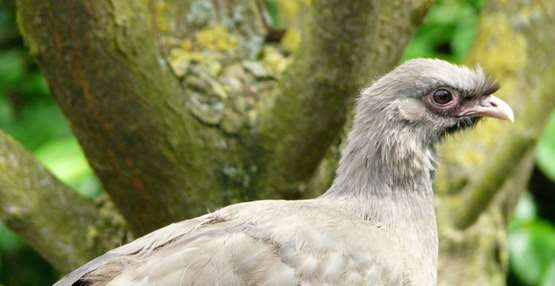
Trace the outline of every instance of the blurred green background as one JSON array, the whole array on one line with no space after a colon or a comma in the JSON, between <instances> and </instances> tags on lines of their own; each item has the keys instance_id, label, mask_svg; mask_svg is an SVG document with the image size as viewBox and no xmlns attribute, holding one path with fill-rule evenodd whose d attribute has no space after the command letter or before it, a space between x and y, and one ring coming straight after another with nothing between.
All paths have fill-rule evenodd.
<instances>
[{"instance_id":1,"label":"blurred green background","mask_svg":"<svg viewBox=\"0 0 555 286\"><path fill-rule=\"evenodd\" d=\"M17 30L14 5L9 2L0 0L0 128L18 140L62 180L87 197L95 197L103 190L91 170L63 115L51 97L45 80L29 55ZM555 114L553 114L537 149L537 163L530 184L530 191L522 196L511 224L509 241L510 273L507 279L509 285L535 285L542 286L555 285L555 209L549 207L555 204ZM477 32L479 16L484 4L484 0L437 1L431 9L424 24L419 30L405 52L403 60L416 57L441 57L460 64L468 54ZM50 285L59 275L19 237L0 223L0 285ZM279 25L280 13L274 0L267 0L268 8L274 22Z\"/></svg>"}]
</instances>

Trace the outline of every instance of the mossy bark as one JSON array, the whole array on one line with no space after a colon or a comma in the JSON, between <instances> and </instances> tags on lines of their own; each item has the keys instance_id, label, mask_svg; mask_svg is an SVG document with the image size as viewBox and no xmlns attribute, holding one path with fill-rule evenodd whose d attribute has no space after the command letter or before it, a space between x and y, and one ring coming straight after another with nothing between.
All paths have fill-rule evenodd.
<instances>
[{"instance_id":1,"label":"mossy bark","mask_svg":"<svg viewBox=\"0 0 555 286\"><path fill-rule=\"evenodd\" d=\"M344 125L355 95L372 79L384 73L397 63L408 41L423 19L430 1L337 1L314 1L306 25L303 40L293 62L280 82L279 95L262 111L258 137L262 148L260 159L264 160L262 172L262 188L275 196L290 198L302 198L307 181L311 178L322 159Z\"/></svg>"},{"instance_id":2,"label":"mossy bark","mask_svg":"<svg viewBox=\"0 0 555 286\"><path fill-rule=\"evenodd\" d=\"M477 42L468 60L468 64L480 64L500 82L502 88L497 94L509 101L516 111L516 123L511 125L501 122L487 121L473 131L448 141L441 149L442 162L436 183L440 232L440 285L505 285L508 260L506 245L508 224L520 193L525 191L533 162L534 145L548 116L555 106L555 57L552 51L555 35L550 30L555 24L555 3L551 1L537 1L531 2L491 0L482 16Z\"/></svg>"},{"instance_id":3,"label":"mossy bark","mask_svg":"<svg viewBox=\"0 0 555 286\"><path fill-rule=\"evenodd\" d=\"M87 158L109 194L136 234L142 234L175 221L202 213L208 208L218 207L222 203L217 166L222 158L217 155L228 146L217 146L223 134L198 122L188 111L187 96L160 53L152 27L146 1L103 0L95 1L60 1L22 0L17 2L19 26L27 44L44 72L54 97L70 121L73 130L83 148Z\"/></svg>"},{"instance_id":4,"label":"mossy bark","mask_svg":"<svg viewBox=\"0 0 555 286\"><path fill-rule=\"evenodd\" d=\"M115 234L125 232L124 223L116 212L108 211L110 215L103 215L101 210L96 207L95 203L80 196L59 181L34 159L33 155L24 150L20 145L0 131L0 219L9 227L18 233L29 243L46 259L59 270L68 271L84 263L92 257L120 244L124 238Z\"/></svg>"},{"instance_id":5,"label":"mossy bark","mask_svg":"<svg viewBox=\"0 0 555 286\"><path fill-rule=\"evenodd\" d=\"M189 5L175 13L175 24L166 29L161 15L157 13L160 4L175 6L177 2L108 0L89 1L17 0L19 27L30 50L44 72L52 93L68 119L88 159L110 197L135 234L141 234L184 218L191 217L226 204L259 197L300 197L302 186L307 183L332 141L338 134L357 90L370 78L386 71L397 62L404 46L424 16L430 1L356 1L345 5L344 1L317 1L311 4L313 8L301 48L281 84L274 88L273 105L257 104L257 111L225 112L223 121L210 116L199 102L198 80L189 74L180 80L164 59L165 41L171 38L164 31L182 27L185 33L191 34L194 43L209 49L228 49L246 34L252 34L255 43L265 33L273 33L264 19L257 1L227 4L221 7L210 1L216 9L215 18L206 20L214 27L200 31L194 26L183 26L181 20ZM240 23L226 34L222 28L239 9L250 23ZM90 225L76 217L72 223L83 225L74 231L81 232ZM269 80L249 65L248 70L262 81ZM49 257L48 242L36 249ZM70 268L77 263L55 264L61 271ZM249 118L254 114L260 113L261 120ZM216 80L207 78L213 87L218 85ZM220 36L214 38L211 33L218 31ZM250 119L230 120L237 117Z\"/></svg>"}]
</instances>

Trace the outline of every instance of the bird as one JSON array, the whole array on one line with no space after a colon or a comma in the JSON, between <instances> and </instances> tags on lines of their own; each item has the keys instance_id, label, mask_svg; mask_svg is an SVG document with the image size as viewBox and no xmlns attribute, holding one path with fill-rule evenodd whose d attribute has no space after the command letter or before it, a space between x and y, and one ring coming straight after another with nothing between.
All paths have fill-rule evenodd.
<instances>
[{"instance_id":1,"label":"bird","mask_svg":"<svg viewBox=\"0 0 555 286\"><path fill-rule=\"evenodd\" d=\"M91 286L154 285L320 285L428 286L437 284L438 235L433 200L432 182L436 165L436 145L451 134L474 127L484 117L514 121L514 114L509 104L494 95L500 86L480 68L452 64L443 60L420 58L406 61L361 90L357 98L354 119L331 186L319 197L301 200L264 200L234 204L201 216L171 224L110 251L90 261L62 278L54 286L87 285Z\"/></svg>"}]
</instances>

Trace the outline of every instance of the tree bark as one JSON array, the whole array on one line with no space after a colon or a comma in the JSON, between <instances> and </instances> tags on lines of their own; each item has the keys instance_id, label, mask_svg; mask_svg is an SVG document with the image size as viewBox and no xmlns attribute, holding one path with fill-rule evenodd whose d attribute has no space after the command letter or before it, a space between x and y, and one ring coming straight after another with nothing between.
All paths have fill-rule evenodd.
<instances>
[{"instance_id":1,"label":"tree bark","mask_svg":"<svg viewBox=\"0 0 555 286\"><path fill-rule=\"evenodd\" d=\"M115 213L111 212L104 214L96 207L94 203L80 196L59 181L51 174L14 140L0 132L0 219L9 227L19 234L35 249L56 268L62 271L68 271L82 264L91 258L121 243L124 237L116 235L122 232L125 222Z\"/></svg>"},{"instance_id":2,"label":"tree bark","mask_svg":"<svg viewBox=\"0 0 555 286\"><path fill-rule=\"evenodd\" d=\"M141 234L181 219L193 216L229 203L260 197L298 197L304 195L299 191L308 180L345 120L353 96L368 78L386 71L398 60L404 46L422 19L430 1L358 1L344 7L341 1L320 1L313 3L314 7L301 49L282 82L291 81L277 86L271 97L275 105L256 105L263 119L251 121L249 126L231 131L226 126L227 121L213 122L202 115L204 106L198 103L198 88L190 74L180 80L168 66L160 49L169 37L163 31L163 15L157 15L157 3L149 0L129 1L115 0L83 1L17 0L19 26L29 48L45 75L54 97L64 112L88 159L109 195L135 234ZM237 5L247 10L250 23L243 23L229 30L230 37L251 34L259 38L271 28L262 24L254 0L247 3L228 3L221 7L215 4L215 19L208 19L208 26L223 26L236 11L232 6ZM202 42L202 27L183 27L193 41ZM300 108L291 116L287 115L286 106ZM320 71L312 78L311 72L321 60ZM177 27L184 12L178 12L173 27ZM299 160L298 166L289 164L290 157ZM305 157L303 151L321 149ZM305 140L309 141L298 149L292 148ZM58 265L63 271L74 264ZM335 70L334 74L326 75L325 69ZM295 168L303 176L297 176L290 167ZM283 143L279 138L280 134L288 137ZM296 80L305 76L309 81ZM350 47L353 38L359 39ZM207 78L212 84L218 80ZM346 21L346 30L340 29ZM239 113L243 118L251 115Z\"/></svg>"},{"instance_id":3,"label":"tree bark","mask_svg":"<svg viewBox=\"0 0 555 286\"><path fill-rule=\"evenodd\" d=\"M448 141L441 149L441 163L436 182L440 236L440 285L505 285L508 260L506 245L508 223L520 193L525 191L533 162L533 147L540 132L555 104L555 57L552 52L552 44L555 40L555 36L549 29L555 25L555 3L548 1L527 2L490 0L481 18L480 31L474 48L468 60L469 64L480 64L500 82L501 89L497 94L507 100L515 110L517 122L513 125L501 122L487 121L474 130Z\"/></svg>"},{"instance_id":4,"label":"tree bark","mask_svg":"<svg viewBox=\"0 0 555 286\"><path fill-rule=\"evenodd\" d=\"M32 54L44 72L54 97L70 121L73 130L83 148L87 158L109 194L128 222L134 233L141 234L221 205L221 195L217 181L218 148L214 144L221 140L221 134L199 123L189 114L186 94L160 54L152 28L146 1L102 0L96 1L60 1L22 0L17 2L20 28Z\"/></svg>"},{"instance_id":5,"label":"tree bark","mask_svg":"<svg viewBox=\"0 0 555 286\"><path fill-rule=\"evenodd\" d=\"M93 168L134 232L141 234L175 221L218 207L229 201L226 189L229 179L226 175L230 165L235 169L263 170L245 175L255 177L251 180L263 183L245 187L258 189L253 193L268 194L271 186L288 186L287 181L295 181L298 191L298 183L308 180L344 121L350 100L366 77L389 69L396 61L415 28L422 18L429 1L419 1L398 9L404 1L361 1L347 7L336 1L320 1L314 4L317 17L309 30L301 54L296 59L287 81L307 75L319 60L332 59L323 62L322 73L306 82L296 81L294 85L284 84L286 90L276 95L277 108L272 108L260 125L261 135L253 139L230 140L220 128L195 117L197 108L164 61L156 43L147 1L102 0L93 2L20 0L18 4L19 23L25 39L44 72L55 97L67 117ZM285 106L322 107L316 112L297 111L294 116L284 116ZM299 161L296 173L287 165L292 155ZM323 70L340 63L334 76L328 77ZM289 129L291 133L285 143L275 139ZM301 149L289 148L307 138L312 138ZM251 153L259 149L268 150L267 157ZM312 156L303 156L302 150L319 150ZM348 31L338 29L342 21L348 21ZM348 46L352 37L361 39L355 46ZM316 47L323 44L326 48L321 51ZM294 122L304 122L296 129ZM281 197L288 196L286 192L274 196ZM289 176L302 172L302 177ZM272 167L287 164L273 171ZM317 123L318 117L325 121ZM355 54L348 54L354 48Z\"/></svg>"},{"instance_id":6,"label":"tree bark","mask_svg":"<svg viewBox=\"0 0 555 286\"><path fill-rule=\"evenodd\" d=\"M551 113L555 108L555 72L555 62L545 73L538 89L530 94L527 105L520 115L516 126L507 130L501 140L504 144L491 155L491 159L482 169L478 176L474 176L475 179L470 181L465 191L461 193L460 201L455 204L462 207L456 209L452 216L456 227L464 229L474 224L482 212L487 209L492 200L508 178L508 174L513 174L514 170L518 168L519 164L533 148Z\"/></svg>"},{"instance_id":7,"label":"tree bark","mask_svg":"<svg viewBox=\"0 0 555 286\"><path fill-rule=\"evenodd\" d=\"M262 188L271 194L286 198L299 198L307 195L303 192L304 186L314 173L320 162L344 125L355 95L372 79L391 69L398 61L408 41L422 21L431 1L426 0L412 1L397 0L393 1L335 1L315 1L310 12L301 46L293 62L280 82L280 93L266 109L262 111L259 138L263 153L259 158L264 161L263 165Z\"/></svg>"}]
</instances>

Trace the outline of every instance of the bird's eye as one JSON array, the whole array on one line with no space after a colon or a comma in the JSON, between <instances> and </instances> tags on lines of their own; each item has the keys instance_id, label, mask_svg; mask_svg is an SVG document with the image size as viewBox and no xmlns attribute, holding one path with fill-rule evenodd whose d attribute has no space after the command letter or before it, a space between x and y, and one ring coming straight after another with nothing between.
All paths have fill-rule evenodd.
<instances>
[{"instance_id":1,"label":"bird's eye","mask_svg":"<svg viewBox=\"0 0 555 286\"><path fill-rule=\"evenodd\" d=\"M432 97L433 102L438 105L445 105L451 102L454 98L451 92L445 89L438 89L433 92Z\"/></svg>"}]
</instances>

